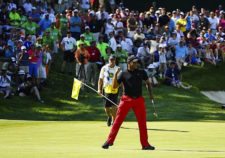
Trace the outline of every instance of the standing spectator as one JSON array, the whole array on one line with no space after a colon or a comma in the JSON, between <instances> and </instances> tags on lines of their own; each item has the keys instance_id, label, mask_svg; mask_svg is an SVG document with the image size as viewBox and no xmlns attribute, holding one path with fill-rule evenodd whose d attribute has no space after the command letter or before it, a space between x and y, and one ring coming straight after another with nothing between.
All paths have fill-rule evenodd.
<instances>
[{"instance_id":1,"label":"standing spectator","mask_svg":"<svg viewBox=\"0 0 225 158\"><path fill-rule=\"evenodd\" d=\"M109 58L109 63L103 66L101 69L99 77L98 86L98 90L99 94L105 94L106 97L116 104L117 103L118 93L118 88L113 88L112 85L113 76L114 76L116 72L119 68L120 67L116 66L116 57L112 55ZM105 100L104 104L105 108L105 112L107 116L107 126L112 126L110 125L114 122L116 115L117 109L116 105L112 104L110 101L106 100Z\"/></svg>"},{"instance_id":2,"label":"standing spectator","mask_svg":"<svg viewBox=\"0 0 225 158\"><path fill-rule=\"evenodd\" d=\"M84 35L85 39L86 40L90 43L93 41L95 41L95 39L92 32L90 32L90 27L89 26L85 26L85 31L83 35Z\"/></svg>"},{"instance_id":3,"label":"standing spectator","mask_svg":"<svg viewBox=\"0 0 225 158\"><path fill-rule=\"evenodd\" d=\"M45 30L49 28L50 28L52 22L51 21L49 18L49 14L46 14L44 19L41 20L38 24L40 28L40 30L39 34L42 35Z\"/></svg>"},{"instance_id":4,"label":"standing spectator","mask_svg":"<svg viewBox=\"0 0 225 158\"><path fill-rule=\"evenodd\" d=\"M114 36L114 32L110 32L109 35L109 42L108 42L110 47L111 47L113 51L116 51L117 45L117 43Z\"/></svg>"},{"instance_id":5,"label":"standing spectator","mask_svg":"<svg viewBox=\"0 0 225 158\"><path fill-rule=\"evenodd\" d=\"M208 20L210 24L210 27L208 27L212 30L212 34L214 34L215 36L217 29L217 25L218 27L219 22L215 17L215 16L214 12L210 12L210 18L209 16Z\"/></svg>"},{"instance_id":6,"label":"standing spectator","mask_svg":"<svg viewBox=\"0 0 225 158\"><path fill-rule=\"evenodd\" d=\"M90 56L87 68L87 72L88 76L87 77L88 83L90 83L94 86L96 86L97 82L98 70L97 62L99 62L101 57L100 51L99 50L96 46L96 41L92 41L90 47L87 47L87 50Z\"/></svg>"},{"instance_id":7,"label":"standing spectator","mask_svg":"<svg viewBox=\"0 0 225 158\"><path fill-rule=\"evenodd\" d=\"M159 69L160 75L159 73L160 77L160 78L164 78L165 77L165 73L167 66L166 53L167 55L166 46L165 44L160 44L159 47Z\"/></svg>"},{"instance_id":8,"label":"standing spectator","mask_svg":"<svg viewBox=\"0 0 225 158\"><path fill-rule=\"evenodd\" d=\"M81 74L81 66L84 66L84 69L85 73L84 71L85 77L84 75L85 82L87 82L87 78L88 74L87 75L88 70L87 72L88 63L90 56L88 52L84 43L80 43L79 47L76 51L74 57L75 58L77 63L76 66L76 75L78 78L80 74L81 76L80 72Z\"/></svg>"},{"instance_id":9,"label":"standing spectator","mask_svg":"<svg viewBox=\"0 0 225 158\"><path fill-rule=\"evenodd\" d=\"M13 8L12 11L9 12L9 16L10 24L13 26L19 26L21 18L21 17L15 8Z\"/></svg>"},{"instance_id":10,"label":"standing spectator","mask_svg":"<svg viewBox=\"0 0 225 158\"><path fill-rule=\"evenodd\" d=\"M61 67L61 71L63 74L66 66L67 63L68 65L68 69L67 69L71 75L72 73L72 69L73 65L72 67L74 60L74 52L76 49L76 40L72 37L71 36L71 32L67 32L67 36L62 39L61 43L61 47L63 51L63 62Z\"/></svg>"},{"instance_id":11,"label":"standing spectator","mask_svg":"<svg viewBox=\"0 0 225 158\"><path fill-rule=\"evenodd\" d=\"M199 20L199 24L198 29L200 31L204 29L208 30L208 29L210 25L209 21L208 20L204 15L205 14L201 13L198 15L200 16Z\"/></svg>"},{"instance_id":12,"label":"standing spectator","mask_svg":"<svg viewBox=\"0 0 225 158\"><path fill-rule=\"evenodd\" d=\"M124 50L123 50L121 45L119 44L118 43L117 48L114 54L115 54L116 59L118 63L118 64L122 71L125 71L127 69L127 65L126 61L128 56L128 53Z\"/></svg>"},{"instance_id":13,"label":"standing spectator","mask_svg":"<svg viewBox=\"0 0 225 158\"><path fill-rule=\"evenodd\" d=\"M25 73L29 73L29 54L28 54L25 46L21 46L21 51L18 55L18 61L19 69L24 71Z\"/></svg>"},{"instance_id":14,"label":"standing spectator","mask_svg":"<svg viewBox=\"0 0 225 158\"><path fill-rule=\"evenodd\" d=\"M27 22L25 22L22 26L25 30L25 34L28 35L35 36L37 33L39 26L38 24L32 21L32 17L29 17Z\"/></svg>"},{"instance_id":15,"label":"standing spectator","mask_svg":"<svg viewBox=\"0 0 225 158\"><path fill-rule=\"evenodd\" d=\"M98 42L98 37L99 39L100 31L101 33L103 28L104 22L101 20L97 20L97 17L94 12L91 12L89 13L90 17L90 21L87 23L90 28L90 30L93 34L95 40Z\"/></svg>"},{"instance_id":16,"label":"standing spectator","mask_svg":"<svg viewBox=\"0 0 225 158\"><path fill-rule=\"evenodd\" d=\"M187 21L183 12L180 12L180 19L177 20L176 25L179 25L180 26L180 30L184 33L186 32L186 29Z\"/></svg>"},{"instance_id":17,"label":"standing spectator","mask_svg":"<svg viewBox=\"0 0 225 158\"><path fill-rule=\"evenodd\" d=\"M100 51L102 59L103 57L104 62L108 61L108 56L106 52L107 47L109 47L109 45L108 44L104 42L104 37L105 36L101 35L99 37L99 42L97 43L97 47Z\"/></svg>"},{"instance_id":18,"label":"standing spectator","mask_svg":"<svg viewBox=\"0 0 225 158\"><path fill-rule=\"evenodd\" d=\"M75 9L73 13L73 16L69 19L68 24L68 25L70 29L70 31L72 35L72 37L76 39L77 40L78 40L81 34L81 26L82 22L80 16L78 14L78 9Z\"/></svg>"}]
</instances>

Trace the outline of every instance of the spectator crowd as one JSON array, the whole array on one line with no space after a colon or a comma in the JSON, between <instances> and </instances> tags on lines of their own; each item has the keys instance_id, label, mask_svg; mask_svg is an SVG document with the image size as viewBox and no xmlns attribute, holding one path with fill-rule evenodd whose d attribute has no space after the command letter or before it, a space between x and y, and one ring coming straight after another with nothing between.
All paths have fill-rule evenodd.
<instances>
[{"instance_id":1,"label":"spectator crowd","mask_svg":"<svg viewBox=\"0 0 225 158\"><path fill-rule=\"evenodd\" d=\"M153 84L157 84L157 78L161 78L169 85L177 86L179 81L183 66L192 65L198 65L203 67L206 62L215 66L220 62L225 62L225 12L221 4L214 10L192 6L189 11L185 12L179 9L169 11L162 7L149 6L149 10L143 11L130 10L121 2L113 0L106 1L98 0L49 0L45 1L41 0L0 0L0 64L1 68L0 83L0 93L4 93L4 99L16 94L22 97L28 95L33 95L39 101L43 103L40 93L40 88L45 85L54 59L61 53L63 58L60 72L79 75L80 66L83 66L85 71L85 80L89 85L97 86L98 75L101 67L108 62L109 57L113 54L116 58L116 63L123 71L127 69L127 58L131 55L138 57L141 68L146 70Z\"/></svg>"}]
</instances>

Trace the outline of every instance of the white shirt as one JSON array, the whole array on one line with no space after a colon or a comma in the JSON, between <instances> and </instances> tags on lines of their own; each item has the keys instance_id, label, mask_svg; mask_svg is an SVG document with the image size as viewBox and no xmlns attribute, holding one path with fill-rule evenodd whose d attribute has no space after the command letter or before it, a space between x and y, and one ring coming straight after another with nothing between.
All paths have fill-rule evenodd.
<instances>
[{"instance_id":1,"label":"white shirt","mask_svg":"<svg viewBox=\"0 0 225 158\"><path fill-rule=\"evenodd\" d=\"M81 8L85 9L89 9L90 8L90 4L89 0L82 0L81 7Z\"/></svg>"},{"instance_id":2,"label":"white shirt","mask_svg":"<svg viewBox=\"0 0 225 158\"><path fill-rule=\"evenodd\" d=\"M31 3L26 2L26 3L23 4L23 8L24 8L27 14L29 12L32 11L32 7L33 7Z\"/></svg>"},{"instance_id":3,"label":"white shirt","mask_svg":"<svg viewBox=\"0 0 225 158\"><path fill-rule=\"evenodd\" d=\"M154 40L151 40L151 46L150 53L152 54L156 51L159 44L159 43Z\"/></svg>"},{"instance_id":4,"label":"white shirt","mask_svg":"<svg viewBox=\"0 0 225 158\"><path fill-rule=\"evenodd\" d=\"M150 49L147 47L139 47L137 53L137 57L145 57L150 55Z\"/></svg>"},{"instance_id":5,"label":"white shirt","mask_svg":"<svg viewBox=\"0 0 225 158\"><path fill-rule=\"evenodd\" d=\"M104 11L102 12L98 11L96 12L97 20L101 20L102 18L101 14L104 14L104 19L107 19L109 15L108 12Z\"/></svg>"},{"instance_id":6,"label":"white shirt","mask_svg":"<svg viewBox=\"0 0 225 158\"><path fill-rule=\"evenodd\" d=\"M166 52L160 52L159 50L159 62L162 63L166 63Z\"/></svg>"},{"instance_id":7,"label":"white shirt","mask_svg":"<svg viewBox=\"0 0 225 158\"><path fill-rule=\"evenodd\" d=\"M121 43L122 49L127 51L128 53L132 53L133 42L132 41L130 38L125 38L125 40L122 40Z\"/></svg>"},{"instance_id":8,"label":"white shirt","mask_svg":"<svg viewBox=\"0 0 225 158\"><path fill-rule=\"evenodd\" d=\"M103 87L106 87L108 85L112 85L112 82L114 74L115 74L119 67L115 65L112 69L109 65L110 64L107 64L103 66L100 72L99 78L102 79L103 79Z\"/></svg>"},{"instance_id":9,"label":"white shirt","mask_svg":"<svg viewBox=\"0 0 225 158\"><path fill-rule=\"evenodd\" d=\"M114 37L112 37L111 39L110 37L109 43L108 43L110 47L111 47L114 52L116 51L117 45L116 41Z\"/></svg>"},{"instance_id":10,"label":"white shirt","mask_svg":"<svg viewBox=\"0 0 225 158\"><path fill-rule=\"evenodd\" d=\"M5 87L3 88L8 87L10 86L11 77L7 75L5 77L1 76L0 77L0 87Z\"/></svg>"},{"instance_id":11,"label":"white shirt","mask_svg":"<svg viewBox=\"0 0 225 158\"><path fill-rule=\"evenodd\" d=\"M74 49L76 46L76 41L73 37L67 38L69 37L64 37L62 41L61 42L62 46L63 44L66 51Z\"/></svg>"},{"instance_id":12,"label":"white shirt","mask_svg":"<svg viewBox=\"0 0 225 158\"><path fill-rule=\"evenodd\" d=\"M216 29L218 24L219 24L217 19L215 18L208 17L210 18L208 18L210 25L210 29L216 30L214 29Z\"/></svg>"}]
</instances>

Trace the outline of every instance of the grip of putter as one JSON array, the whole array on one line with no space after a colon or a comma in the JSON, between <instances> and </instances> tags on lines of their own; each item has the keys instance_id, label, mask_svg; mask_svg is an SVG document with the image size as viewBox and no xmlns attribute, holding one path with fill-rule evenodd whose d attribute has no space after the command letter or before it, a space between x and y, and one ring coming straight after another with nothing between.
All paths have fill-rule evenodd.
<instances>
[{"instance_id":1,"label":"grip of putter","mask_svg":"<svg viewBox=\"0 0 225 158\"><path fill-rule=\"evenodd\" d=\"M152 104L154 104L154 100L153 99L151 100Z\"/></svg>"}]
</instances>

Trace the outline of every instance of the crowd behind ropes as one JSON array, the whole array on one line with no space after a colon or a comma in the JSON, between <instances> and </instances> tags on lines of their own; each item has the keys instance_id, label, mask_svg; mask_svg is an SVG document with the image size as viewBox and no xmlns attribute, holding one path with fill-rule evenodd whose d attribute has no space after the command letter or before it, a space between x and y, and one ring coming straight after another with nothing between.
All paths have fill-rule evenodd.
<instances>
[{"instance_id":1,"label":"crowd behind ropes","mask_svg":"<svg viewBox=\"0 0 225 158\"><path fill-rule=\"evenodd\" d=\"M2 93L4 98L8 98L13 95L25 96L30 95L34 96L37 100L43 103L40 93L40 88L45 85L51 68L51 64L54 64L54 59L59 53L63 60L60 72L78 75L81 65L85 70L86 82L90 85L97 86L97 82L100 69L103 65L108 63L108 58L112 53L116 58L116 63L123 71L127 69L127 56L134 55L139 58L140 67L146 70L152 80L152 84L157 84L157 78L161 78L166 84L175 86L180 79L180 75L183 66L192 65L204 66L204 63L209 63L216 66L220 62L225 61L225 12L221 4L214 10L192 6L189 11L185 12L179 9L169 11L162 7L149 6L149 10L141 11L131 10L121 3L114 0L106 1L98 0L58 0L60 1L26 0L15 1L13 0L0 0L0 64L1 68L0 83L0 93Z\"/></svg>"}]
</instances>

